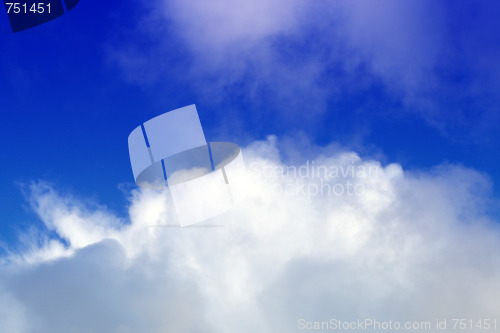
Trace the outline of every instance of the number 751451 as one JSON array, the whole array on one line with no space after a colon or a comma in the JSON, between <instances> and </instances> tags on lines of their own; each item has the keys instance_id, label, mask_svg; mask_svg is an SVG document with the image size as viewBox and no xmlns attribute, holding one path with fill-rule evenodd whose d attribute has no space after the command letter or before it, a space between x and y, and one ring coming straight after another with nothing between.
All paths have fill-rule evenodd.
<instances>
[{"instance_id":1,"label":"number 751451","mask_svg":"<svg viewBox=\"0 0 500 333\"><path fill-rule=\"evenodd\" d=\"M50 3L46 3L40 2L42 3L34 3L30 6L29 6L25 3L5 3L5 4L7 8L7 13L10 14L11 12L15 14L24 13L24 14L28 13L41 14L45 12L50 13L51 10Z\"/></svg>"}]
</instances>

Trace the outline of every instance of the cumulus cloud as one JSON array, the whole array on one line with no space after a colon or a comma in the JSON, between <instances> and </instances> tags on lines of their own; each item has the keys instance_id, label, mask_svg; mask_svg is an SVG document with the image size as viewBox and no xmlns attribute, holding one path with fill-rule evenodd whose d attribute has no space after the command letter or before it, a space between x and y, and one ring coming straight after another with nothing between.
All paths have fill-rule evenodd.
<instances>
[{"instance_id":1,"label":"cumulus cloud","mask_svg":"<svg viewBox=\"0 0 500 333\"><path fill-rule=\"evenodd\" d=\"M244 180L247 191L247 200L233 210L211 220L224 228L176 228L177 220L167 192L133 190L131 196L128 218L120 218L102 207L61 193L44 183L32 184L30 203L44 224L49 241L3 258L0 280L0 329L10 332L257 332L287 332L299 330L298 321L355 320L359 318L374 318L380 321L431 321L448 318L450 331L451 318L499 318L500 236L497 224L487 216L490 182L485 175L460 166L446 165L421 173L404 171L398 164L384 165L333 145L326 147L309 147L314 154L308 161L294 159L298 151L272 136L266 140L253 143L243 150L248 172Z\"/></svg>"}]
</instances>

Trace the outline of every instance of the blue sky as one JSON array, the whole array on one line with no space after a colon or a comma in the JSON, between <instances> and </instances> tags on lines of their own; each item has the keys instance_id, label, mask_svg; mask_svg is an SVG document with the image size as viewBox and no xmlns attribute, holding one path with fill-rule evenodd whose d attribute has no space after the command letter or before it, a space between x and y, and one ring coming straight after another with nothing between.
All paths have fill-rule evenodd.
<instances>
[{"instance_id":1,"label":"blue sky","mask_svg":"<svg viewBox=\"0 0 500 333\"><path fill-rule=\"evenodd\" d=\"M458 208L466 198L487 204L478 208L480 219L498 219L500 140L500 22L498 18L500 3L496 1L299 1L207 1L156 0L146 3L127 0L118 3L89 0L82 0L73 10L49 23L15 34L11 33L6 15L0 15L0 89L2 124L0 147L0 185L2 189L0 228L0 244L6 253L18 248L24 234L34 228L64 240L64 234L52 235L46 220L49 209L36 200L47 193L66 205L81 200L88 211L101 210L115 216L111 219L130 219L130 210L148 199L133 192L135 187L127 149L127 136L138 125L164 112L195 103L208 141L230 141L249 148L250 156L272 156L276 148L281 155L280 163L303 163L314 154L329 154L331 147L356 152L363 161L379 161L383 168L397 163L412 180L406 186L415 186L415 193L403 197L417 200L415 212L426 210L425 193L436 200L422 220L448 216L448 201L437 207L441 197L437 193L451 193L456 185L457 196L449 206L456 216L468 216ZM278 137L277 148L265 140L270 134ZM400 218L412 220L403 210Z\"/></svg>"},{"instance_id":2,"label":"blue sky","mask_svg":"<svg viewBox=\"0 0 500 333\"><path fill-rule=\"evenodd\" d=\"M1 185L3 189L1 232L3 242L13 242L17 232L31 223L32 217L26 210L20 185L42 178L123 212L126 202L118 184L132 184L126 144L127 135L137 124L163 112L193 103L197 104L207 137L211 140L227 139L244 144L271 134L286 136L301 131L319 146L338 141L364 155L381 157L384 163L400 162L406 169L426 169L444 162L462 164L488 174L494 181L494 191L498 196L500 176L497 170L500 121L498 114L500 71L497 62L500 50L497 2L418 2L397 5L384 1L377 5L340 3L331 7L322 2L305 9L295 2L287 9L267 8L271 13L260 21L251 17L247 22L223 21L233 33L202 26L217 18L217 13L189 8L176 10L177 2L167 3L162 12L158 2L146 6L128 1L112 4L86 0L80 3L77 9L47 24L16 34L10 33L6 16L2 19L1 44L3 59L0 65L3 124ZM185 19L185 11L191 11L192 21Z\"/></svg>"}]
</instances>

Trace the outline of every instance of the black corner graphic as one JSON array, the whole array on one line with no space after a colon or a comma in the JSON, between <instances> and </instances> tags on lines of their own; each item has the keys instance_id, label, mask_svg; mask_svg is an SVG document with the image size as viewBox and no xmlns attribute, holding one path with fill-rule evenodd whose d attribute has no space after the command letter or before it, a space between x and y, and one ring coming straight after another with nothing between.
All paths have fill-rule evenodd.
<instances>
[{"instance_id":1,"label":"black corner graphic","mask_svg":"<svg viewBox=\"0 0 500 333\"><path fill-rule=\"evenodd\" d=\"M30 0L26 1L4 0L4 4L11 27L14 33L35 27L57 18L65 13L65 6L67 11L68 11L75 7L79 0L64 0L64 6L62 0Z\"/></svg>"},{"instance_id":2,"label":"black corner graphic","mask_svg":"<svg viewBox=\"0 0 500 333\"><path fill-rule=\"evenodd\" d=\"M67 12L68 11L72 9L76 6L77 3L78 5L79 0L64 0Z\"/></svg>"}]
</instances>

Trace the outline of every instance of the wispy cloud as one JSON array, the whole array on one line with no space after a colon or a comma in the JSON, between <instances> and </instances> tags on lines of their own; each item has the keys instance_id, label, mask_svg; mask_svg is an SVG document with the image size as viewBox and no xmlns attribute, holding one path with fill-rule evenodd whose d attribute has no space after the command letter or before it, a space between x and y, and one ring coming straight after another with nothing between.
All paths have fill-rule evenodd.
<instances>
[{"instance_id":1,"label":"wispy cloud","mask_svg":"<svg viewBox=\"0 0 500 333\"><path fill-rule=\"evenodd\" d=\"M158 1L150 9L149 14L141 23L139 29L145 33L135 37L150 41L137 47L119 42L110 54L129 79L143 82L188 82L189 86L208 103L224 103L236 96L253 108L257 119L270 119L269 110L280 115L281 120L290 124L308 123L328 110L342 98L367 94L375 87L400 106L394 112L419 115L443 134L457 140L481 139L485 130L493 135L497 124L494 110L498 100L499 73L495 65L498 36L487 32L498 30L498 22L490 13L497 11L494 3L475 4L464 2L457 6L429 1L402 2L390 0L374 3L370 1L255 1L251 2L218 0L209 4L202 1ZM370 117L374 109L367 105L362 115ZM477 15L464 15L472 10ZM183 59L171 62L176 57Z\"/></svg>"}]
</instances>

